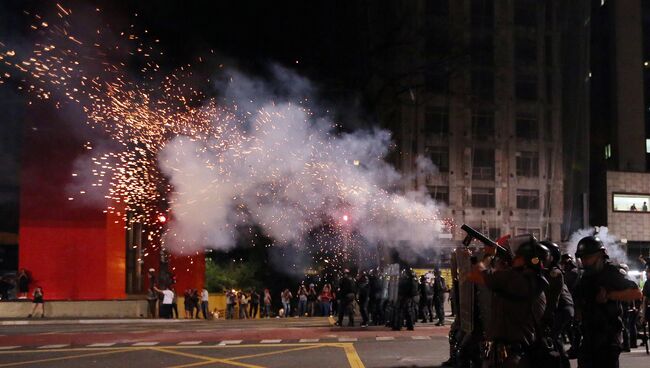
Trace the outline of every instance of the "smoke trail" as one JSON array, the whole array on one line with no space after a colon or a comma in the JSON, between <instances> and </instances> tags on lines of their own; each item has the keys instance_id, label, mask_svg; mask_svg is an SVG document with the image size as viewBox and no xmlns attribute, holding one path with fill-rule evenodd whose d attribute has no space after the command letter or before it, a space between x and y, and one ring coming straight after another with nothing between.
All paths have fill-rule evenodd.
<instances>
[{"instance_id":1,"label":"smoke trail","mask_svg":"<svg viewBox=\"0 0 650 368\"><path fill-rule=\"evenodd\" d=\"M186 252L208 247L227 249L235 245L235 226L257 223L279 244L301 244L312 229L332 223L342 232L357 232L366 242L396 245L403 241L415 248L434 247L441 224L437 219L438 207L424 191L399 193L392 190L404 179L385 159L391 144L390 132L381 129L364 130L340 134L335 131L335 123L324 116L318 116L315 110L292 102L309 100L312 89L307 81L286 70L275 67L271 84L252 79L234 71L223 94L230 103L255 110L237 110L244 122L218 120L223 134L218 140L198 140L191 137L179 136L171 140L158 156L161 169L169 178L174 191L170 200L172 219L166 242L172 250ZM431 161L419 158L418 165L422 170L435 171Z\"/></svg>"}]
</instances>

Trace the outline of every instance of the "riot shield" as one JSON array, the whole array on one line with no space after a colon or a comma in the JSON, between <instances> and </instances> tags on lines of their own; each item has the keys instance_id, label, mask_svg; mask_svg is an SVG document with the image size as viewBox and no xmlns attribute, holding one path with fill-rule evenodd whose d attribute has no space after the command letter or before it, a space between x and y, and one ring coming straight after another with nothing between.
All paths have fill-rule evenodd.
<instances>
[{"instance_id":1,"label":"riot shield","mask_svg":"<svg viewBox=\"0 0 650 368\"><path fill-rule=\"evenodd\" d=\"M459 299L458 314L460 321L460 329L464 332L468 334L472 333L474 326L475 285L472 283L466 280L467 274L472 270L471 253L467 248L458 248L454 251L454 255L458 280L458 287Z\"/></svg>"}]
</instances>

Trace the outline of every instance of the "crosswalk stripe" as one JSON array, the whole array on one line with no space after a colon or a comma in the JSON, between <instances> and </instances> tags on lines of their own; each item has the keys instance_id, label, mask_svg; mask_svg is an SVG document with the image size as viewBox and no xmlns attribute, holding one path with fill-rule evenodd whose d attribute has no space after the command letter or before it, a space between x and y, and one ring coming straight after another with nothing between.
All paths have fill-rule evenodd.
<instances>
[{"instance_id":1,"label":"crosswalk stripe","mask_svg":"<svg viewBox=\"0 0 650 368\"><path fill-rule=\"evenodd\" d=\"M37 348L39 349L56 349L66 347L70 345L68 344L54 344L50 345L44 345Z\"/></svg>"},{"instance_id":2,"label":"crosswalk stripe","mask_svg":"<svg viewBox=\"0 0 650 368\"><path fill-rule=\"evenodd\" d=\"M395 337L389 336L385 336L383 337L380 336L376 337L376 340L379 341L386 341L395 340Z\"/></svg>"},{"instance_id":3,"label":"crosswalk stripe","mask_svg":"<svg viewBox=\"0 0 650 368\"><path fill-rule=\"evenodd\" d=\"M280 339L269 339L265 340L261 340L260 343L264 344L268 344L279 343L283 340Z\"/></svg>"},{"instance_id":4,"label":"crosswalk stripe","mask_svg":"<svg viewBox=\"0 0 650 368\"><path fill-rule=\"evenodd\" d=\"M339 342L355 342L359 340L356 338L343 337L338 339Z\"/></svg>"},{"instance_id":5,"label":"crosswalk stripe","mask_svg":"<svg viewBox=\"0 0 650 368\"><path fill-rule=\"evenodd\" d=\"M241 344L242 342L242 340L223 340L217 345L232 345Z\"/></svg>"},{"instance_id":6,"label":"crosswalk stripe","mask_svg":"<svg viewBox=\"0 0 650 368\"><path fill-rule=\"evenodd\" d=\"M20 346L0 346L0 350L8 350L20 348Z\"/></svg>"},{"instance_id":7,"label":"crosswalk stripe","mask_svg":"<svg viewBox=\"0 0 650 368\"><path fill-rule=\"evenodd\" d=\"M86 346L89 347L109 347L115 345L114 341L113 343L96 343L88 345Z\"/></svg>"},{"instance_id":8,"label":"crosswalk stripe","mask_svg":"<svg viewBox=\"0 0 650 368\"><path fill-rule=\"evenodd\" d=\"M320 339L300 339L299 342L302 343L315 343L319 342Z\"/></svg>"},{"instance_id":9,"label":"crosswalk stripe","mask_svg":"<svg viewBox=\"0 0 650 368\"><path fill-rule=\"evenodd\" d=\"M432 338L429 336L412 336L412 339L415 340L429 340Z\"/></svg>"},{"instance_id":10,"label":"crosswalk stripe","mask_svg":"<svg viewBox=\"0 0 650 368\"><path fill-rule=\"evenodd\" d=\"M132 344L132 346L154 346L160 344L157 342L140 342Z\"/></svg>"},{"instance_id":11,"label":"crosswalk stripe","mask_svg":"<svg viewBox=\"0 0 650 368\"><path fill-rule=\"evenodd\" d=\"M201 344L201 341L182 341L184 342L180 342L176 345L197 345Z\"/></svg>"}]
</instances>

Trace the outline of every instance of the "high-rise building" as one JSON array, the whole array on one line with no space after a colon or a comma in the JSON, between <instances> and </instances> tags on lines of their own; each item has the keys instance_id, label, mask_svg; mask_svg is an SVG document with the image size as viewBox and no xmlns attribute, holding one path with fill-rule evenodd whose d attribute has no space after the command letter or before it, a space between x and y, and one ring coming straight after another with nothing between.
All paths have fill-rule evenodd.
<instances>
[{"instance_id":1,"label":"high-rise building","mask_svg":"<svg viewBox=\"0 0 650 368\"><path fill-rule=\"evenodd\" d=\"M404 173L413 177L407 189L426 188L432 197L446 205L441 216L452 218L456 224L466 223L494 237L504 234L532 233L541 239L559 239L563 220L564 182L562 125L563 107L563 70L561 66L561 34L560 1L517 0L511 1L487 0L422 0L410 2L386 1L367 10L365 33L370 78L369 93L377 102L378 116L385 126L394 132L397 148L394 160ZM438 172L434 174L419 172L417 164L419 156L427 157L437 166Z\"/></svg>"},{"instance_id":2,"label":"high-rise building","mask_svg":"<svg viewBox=\"0 0 650 368\"><path fill-rule=\"evenodd\" d=\"M590 183L590 221L592 225L608 226L610 232L621 238L622 245L626 244L628 255L637 255L642 252L647 256L650 249L650 176L648 172L648 162L650 122L650 5L647 1L635 0L618 1L608 0L592 0L591 4L590 77L591 104Z\"/></svg>"}]
</instances>

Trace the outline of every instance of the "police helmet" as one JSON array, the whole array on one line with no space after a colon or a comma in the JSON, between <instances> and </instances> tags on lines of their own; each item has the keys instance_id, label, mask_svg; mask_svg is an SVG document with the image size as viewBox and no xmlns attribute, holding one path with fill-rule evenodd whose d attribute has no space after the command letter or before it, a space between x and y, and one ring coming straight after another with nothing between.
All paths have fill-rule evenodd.
<instances>
[{"instance_id":1,"label":"police helmet","mask_svg":"<svg viewBox=\"0 0 650 368\"><path fill-rule=\"evenodd\" d=\"M515 256L523 258L528 266L535 268L542 268L542 263L548 256L548 249L544 246L540 244L532 234L518 236L513 239L510 244Z\"/></svg>"},{"instance_id":2,"label":"police helmet","mask_svg":"<svg viewBox=\"0 0 650 368\"><path fill-rule=\"evenodd\" d=\"M540 244L544 245L549 251L550 257L552 258L549 263L548 266L557 266L560 261L561 257L561 252L559 247L557 244L550 241L541 241Z\"/></svg>"},{"instance_id":3,"label":"police helmet","mask_svg":"<svg viewBox=\"0 0 650 368\"><path fill-rule=\"evenodd\" d=\"M601 240L596 236L588 236L583 238L578 242L577 249L575 254L576 258L581 258L587 256L592 255L599 252L605 252L605 247Z\"/></svg>"}]
</instances>

